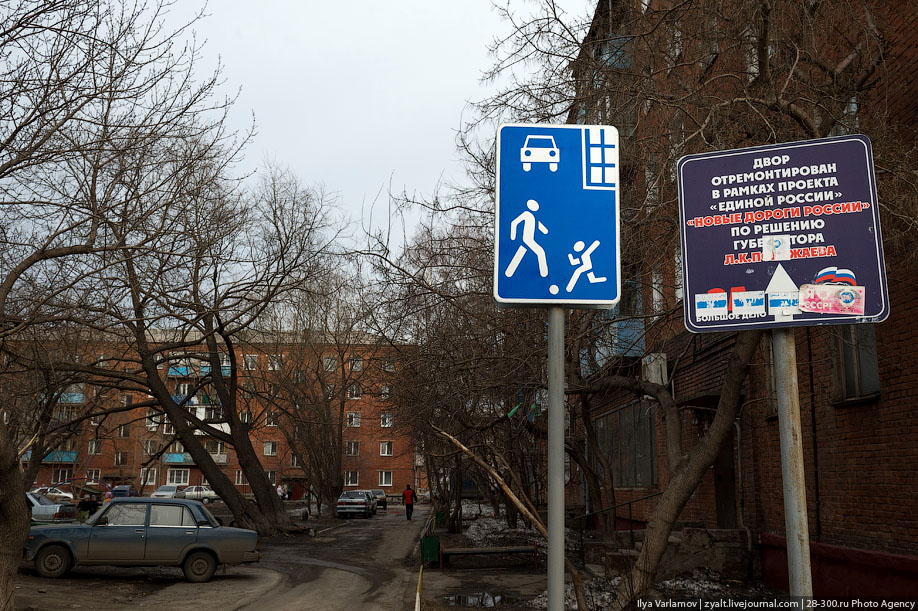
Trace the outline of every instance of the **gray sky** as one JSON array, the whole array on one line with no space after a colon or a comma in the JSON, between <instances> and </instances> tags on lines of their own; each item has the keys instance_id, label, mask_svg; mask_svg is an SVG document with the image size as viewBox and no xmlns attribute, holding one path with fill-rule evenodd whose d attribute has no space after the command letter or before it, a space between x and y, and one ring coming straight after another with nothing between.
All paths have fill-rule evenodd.
<instances>
[{"instance_id":1,"label":"gray sky","mask_svg":"<svg viewBox=\"0 0 918 611\"><path fill-rule=\"evenodd\" d=\"M308 185L322 184L337 196L351 218L357 221L378 197L376 217L385 211L388 189L430 194L440 178L458 178L462 171L455 148L455 132L471 115L466 102L487 94L480 82L481 73L492 64L486 49L494 37L507 34L510 25L500 19L489 0L354 0L350 1L210 0L207 17L193 27L199 39L205 39L205 60L213 65L220 56L228 89L242 88L230 122L241 130L255 114L258 135L246 154L246 166L253 169L268 157L290 168ZM590 0L564 0L558 4L579 14L588 12ZM181 0L177 9L183 16L205 5L203 0Z\"/></svg>"}]
</instances>

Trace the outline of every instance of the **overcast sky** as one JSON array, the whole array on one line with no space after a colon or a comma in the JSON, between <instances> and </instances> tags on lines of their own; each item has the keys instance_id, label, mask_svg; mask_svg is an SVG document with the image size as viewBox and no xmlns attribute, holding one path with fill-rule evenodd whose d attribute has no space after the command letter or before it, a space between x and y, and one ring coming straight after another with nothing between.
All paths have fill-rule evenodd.
<instances>
[{"instance_id":1,"label":"overcast sky","mask_svg":"<svg viewBox=\"0 0 918 611\"><path fill-rule=\"evenodd\" d=\"M355 0L344 2L312 0L211 0L207 7L208 16L193 27L199 39L206 40L204 52L207 62L222 61L228 89L242 88L231 117L232 125L242 130L254 114L258 133L246 156L246 167L255 168L267 157L291 168L307 185L321 184L336 195L352 220L359 220L378 197L376 219L387 203L387 190L431 194L439 179L460 177L461 169L455 147L455 133L470 116L466 101L480 99L488 90L480 83L481 73L492 64L487 49L494 36L506 35L509 28L487 0ZM564 0L558 4L578 14L587 14L590 0ZM203 0L181 0L177 9L184 16L205 5ZM526 0L514 0L514 5L531 6Z\"/></svg>"}]
</instances>

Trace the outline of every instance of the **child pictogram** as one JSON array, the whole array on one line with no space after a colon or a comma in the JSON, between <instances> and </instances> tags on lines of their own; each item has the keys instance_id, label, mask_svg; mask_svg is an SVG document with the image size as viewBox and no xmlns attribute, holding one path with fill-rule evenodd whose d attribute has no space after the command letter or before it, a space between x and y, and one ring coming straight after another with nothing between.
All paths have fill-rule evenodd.
<instances>
[{"instance_id":1,"label":"child pictogram","mask_svg":"<svg viewBox=\"0 0 918 611\"><path fill-rule=\"evenodd\" d=\"M578 253L583 252L579 257L575 257L573 253L569 253L568 257L571 265L578 265L566 287L566 291L569 293L573 290L579 278L583 273L587 273L587 276L590 283L598 283L607 281L607 277L597 277L592 270L593 266L591 255L600 244L600 240L595 240L584 252L585 242L578 240L574 245L574 251Z\"/></svg>"}]
</instances>

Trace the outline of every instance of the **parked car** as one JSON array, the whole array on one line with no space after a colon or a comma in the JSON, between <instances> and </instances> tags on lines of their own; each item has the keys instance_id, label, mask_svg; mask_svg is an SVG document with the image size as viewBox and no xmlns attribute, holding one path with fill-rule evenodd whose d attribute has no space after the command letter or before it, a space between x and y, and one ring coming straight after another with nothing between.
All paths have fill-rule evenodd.
<instances>
[{"instance_id":1,"label":"parked car","mask_svg":"<svg viewBox=\"0 0 918 611\"><path fill-rule=\"evenodd\" d=\"M378 507L383 509L387 509L387 499L385 491L381 489L374 489L370 491L376 496Z\"/></svg>"},{"instance_id":2,"label":"parked car","mask_svg":"<svg viewBox=\"0 0 918 611\"><path fill-rule=\"evenodd\" d=\"M258 534L251 530L222 526L200 502L180 499L128 498L114 498L85 524L35 526L31 528L24 553L25 561L35 561L35 569L41 577L58 578L75 566L98 565L139 566L181 566L185 576L190 582L205 582L211 580L218 564L239 564L259 561L262 554L257 550Z\"/></svg>"},{"instance_id":3,"label":"parked car","mask_svg":"<svg viewBox=\"0 0 918 611\"><path fill-rule=\"evenodd\" d=\"M342 492L336 504L336 513L339 518L346 518L355 515L362 515L367 518L375 513L374 506L376 499L365 490L347 490Z\"/></svg>"},{"instance_id":4,"label":"parked car","mask_svg":"<svg viewBox=\"0 0 918 611\"><path fill-rule=\"evenodd\" d=\"M31 510L31 518L32 522L47 522L70 521L77 519L76 505L72 503L56 503L44 495L32 492L26 493L26 500Z\"/></svg>"},{"instance_id":5,"label":"parked car","mask_svg":"<svg viewBox=\"0 0 918 611\"><path fill-rule=\"evenodd\" d=\"M176 485L162 485L155 490L151 495L151 498L180 498L176 495L184 488Z\"/></svg>"},{"instance_id":6,"label":"parked car","mask_svg":"<svg viewBox=\"0 0 918 611\"><path fill-rule=\"evenodd\" d=\"M117 485L112 488L112 497L140 497L141 495L139 491L132 485Z\"/></svg>"},{"instance_id":7,"label":"parked car","mask_svg":"<svg viewBox=\"0 0 918 611\"><path fill-rule=\"evenodd\" d=\"M189 486L177 494L183 495L179 498L184 498L192 500L198 500L205 504L211 502L220 500L220 497L213 490L206 486L201 485L199 486Z\"/></svg>"},{"instance_id":8,"label":"parked car","mask_svg":"<svg viewBox=\"0 0 918 611\"><path fill-rule=\"evenodd\" d=\"M378 501L376 495L370 490L362 490L367 495L371 508L371 514L376 516L378 508Z\"/></svg>"},{"instance_id":9,"label":"parked car","mask_svg":"<svg viewBox=\"0 0 918 611\"><path fill-rule=\"evenodd\" d=\"M75 496L70 492L68 492L56 487L43 487L32 490L31 492L43 495L55 502L72 502Z\"/></svg>"}]
</instances>

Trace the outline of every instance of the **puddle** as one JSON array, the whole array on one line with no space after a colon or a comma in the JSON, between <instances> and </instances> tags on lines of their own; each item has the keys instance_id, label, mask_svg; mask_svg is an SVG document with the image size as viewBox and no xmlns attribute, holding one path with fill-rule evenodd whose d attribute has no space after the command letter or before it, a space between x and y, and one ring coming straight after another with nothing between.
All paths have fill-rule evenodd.
<instances>
[{"instance_id":1,"label":"puddle","mask_svg":"<svg viewBox=\"0 0 918 611\"><path fill-rule=\"evenodd\" d=\"M443 602L448 606L468 608L491 608L518 603L520 599L518 597L497 593L482 592L478 593L447 596L443 597Z\"/></svg>"}]
</instances>

